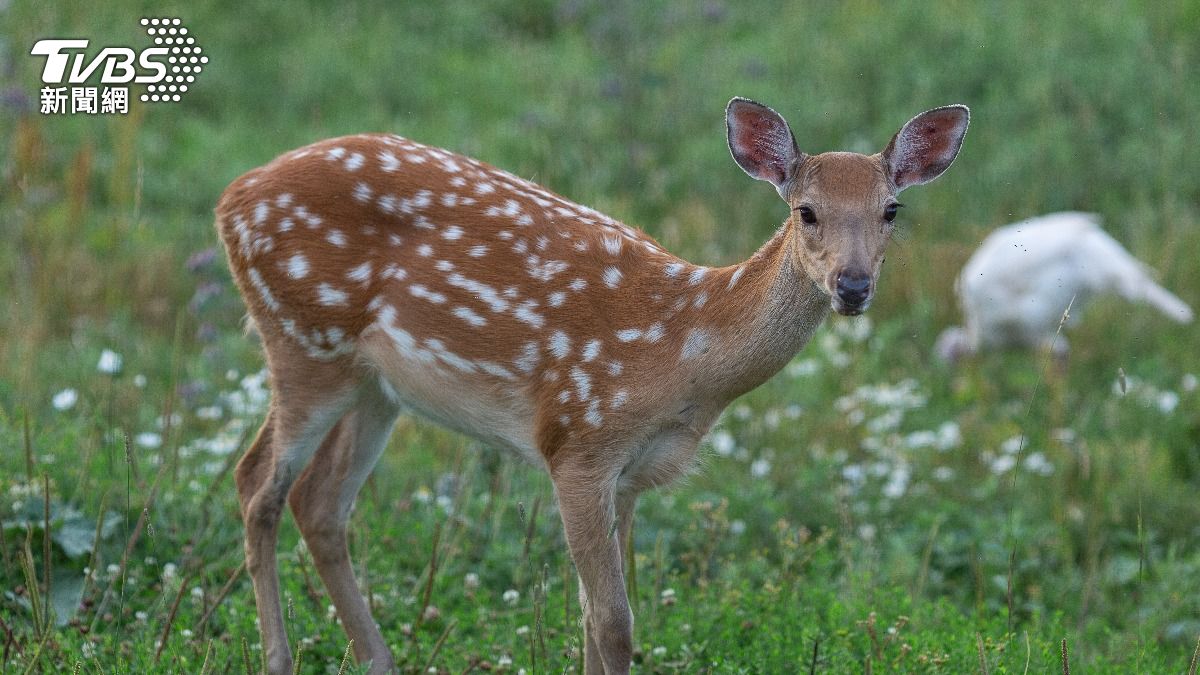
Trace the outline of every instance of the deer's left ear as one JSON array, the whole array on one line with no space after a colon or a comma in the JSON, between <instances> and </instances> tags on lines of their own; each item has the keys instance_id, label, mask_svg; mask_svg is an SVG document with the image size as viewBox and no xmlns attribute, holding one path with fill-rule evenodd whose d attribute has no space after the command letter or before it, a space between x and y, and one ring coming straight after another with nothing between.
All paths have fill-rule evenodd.
<instances>
[{"instance_id":1,"label":"deer's left ear","mask_svg":"<svg viewBox=\"0 0 1200 675\"><path fill-rule=\"evenodd\" d=\"M884 165L897 192L911 186L930 182L947 170L959 152L969 124L969 109L963 105L951 105L927 111L913 118L894 136L882 154Z\"/></svg>"},{"instance_id":2,"label":"deer's left ear","mask_svg":"<svg viewBox=\"0 0 1200 675\"><path fill-rule=\"evenodd\" d=\"M727 139L732 156L740 167L751 177L772 183L782 195L794 176L798 162L803 156L786 121L771 108L748 99L738 97L731 100L726 108Z\"/></svg>"}]
</instances>

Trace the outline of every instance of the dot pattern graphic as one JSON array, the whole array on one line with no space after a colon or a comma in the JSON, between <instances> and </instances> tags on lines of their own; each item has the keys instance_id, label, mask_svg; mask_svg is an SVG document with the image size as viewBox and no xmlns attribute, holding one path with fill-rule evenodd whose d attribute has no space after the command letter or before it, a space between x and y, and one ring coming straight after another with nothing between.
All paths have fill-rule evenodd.
<instances>
[{"instance_id":1,"label":"dot pattern graphic","mask_svg":"<svg viewBox=\"0 0 1200 675\"><path fill-rule=\"evenodd\" d=\"M145 17L140 19L140 23L144 28L156 47L161 47L167 50L166 68L167 73L160 82L146 85L146 93L139 95L142 102L178 102L189 89L210 59L190 32L178 17Z\"/></svg>"}]
</instances>

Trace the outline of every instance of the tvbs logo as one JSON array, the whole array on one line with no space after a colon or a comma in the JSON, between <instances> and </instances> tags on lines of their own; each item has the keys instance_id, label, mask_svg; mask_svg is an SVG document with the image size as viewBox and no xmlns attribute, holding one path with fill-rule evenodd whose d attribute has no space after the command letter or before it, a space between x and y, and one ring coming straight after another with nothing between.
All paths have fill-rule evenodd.
<instances>
[{"instance_id":1,"label":"tvbs logo","mask_svg":"<svg viewBox=\"0 0 1200 675\"><path fill-rule=\"evenodd\" d=\"M141 24L155 45L138 50L121 46L106 46L93 56L88 55L90 41L86 39L42 39L33 44L31 55L46 57L42 73L42 110L44 114L65 113L68 90L71 96L71 112L127 112L128 86L109 86L114 85L146 85L141 101L156 102L180 101L208 62L208 58L179 18L141 18ZM101 84L104 100L114 104L97 111L86 99L97 99L98 87L86 86L89 82ZM84 100L83 105L76 106L77 97Z\"/></svg>"}]
</instances>

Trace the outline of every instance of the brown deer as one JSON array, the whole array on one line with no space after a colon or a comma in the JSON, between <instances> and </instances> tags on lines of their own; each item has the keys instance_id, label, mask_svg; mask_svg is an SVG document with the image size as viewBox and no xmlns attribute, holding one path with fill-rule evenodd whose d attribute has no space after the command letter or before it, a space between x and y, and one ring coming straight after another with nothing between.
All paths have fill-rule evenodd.
<instances>
[{"instance_id":1,"label":"brown deer","mask_svg":"<svg viewBox=\"0 0 1200 675\"><path fill-rule=\"evenodd\" d=\"M727 139L734 159L750 177L771 182L793 212L771 239L742 264L715 268L691 264L672 255L645 233L479 161L392 135L361 135L325 140L288 153L232 182L218 203L216 222L236 280L264 345L274 395L264 425L236 469L248 569L253 581L268 671L288 674L293 664L282 618L276 556L278 524L286 497L358 658L375 672L392 672L395 662L357 586L346 548L346 525L357 495L380 455L398 413L406 409L489 444L505 447L550 472L580 586L587 673L627 673L631 667L633 618L627 600L622 555L638 493L669 482L692 468L699 442L729 402L770 378L803 347L829 311L857 315L869 307L903 188L932 181L952 164L966 133L970 112L960 104L930 110L908 121L880 154L801 153L785 120L765 105L735 97L726 108Z\"/></svg>"}]
</instances>

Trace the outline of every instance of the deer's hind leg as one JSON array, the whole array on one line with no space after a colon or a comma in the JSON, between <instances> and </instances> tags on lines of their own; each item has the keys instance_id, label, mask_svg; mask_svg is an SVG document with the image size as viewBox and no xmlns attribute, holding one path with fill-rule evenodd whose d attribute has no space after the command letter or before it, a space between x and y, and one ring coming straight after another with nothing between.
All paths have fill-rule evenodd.
<instances>
[{"instance_id":1,"label":"deer's hind leg","mask_svg":"<svg viewBox=\"0 0 1200 675\"><path fill-rule=\"evenodd\" d=\"M376 386L366 385L354 406L343 416L291 490L288 501L319 573L331 597L348 636L353 642L355 656L359 663L371 663L370 673L385 673L394 670L393 657L370 612L369 607L358 587L347 549L347 525L357 496L385 447L400 408Z\"/></svg>"},{"instance_id":2,"label":"deer's hind leg","mask_svg":"<svg viewBox=\"0 0 1200 675\"><path fill-rule=\"evenodd\" d=\"M360 385L343 364L311 361L306 355L288 354L285 359L271 358L271 364L286 363L290 368L271 368L273 394L269 412L255 440L238 464L235 474L244 526L246 564L253 584L267 669L271 674L292 672L292 660L283 619L276 556L279 522L288 492L321 443L357 398Z\"/></svg>"}]
</instances>

